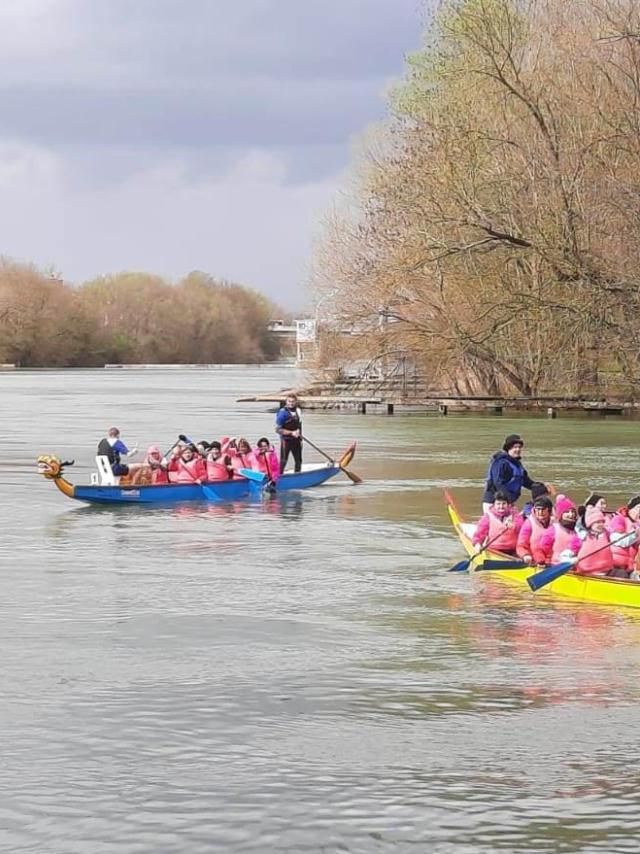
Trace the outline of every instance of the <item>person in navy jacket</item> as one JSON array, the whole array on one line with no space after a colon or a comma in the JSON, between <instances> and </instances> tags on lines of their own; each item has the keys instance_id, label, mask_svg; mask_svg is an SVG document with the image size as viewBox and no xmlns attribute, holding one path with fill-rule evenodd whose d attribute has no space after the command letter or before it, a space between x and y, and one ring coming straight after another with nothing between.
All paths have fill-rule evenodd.
<instances>
[{"instance_id":1,"label":"person in navy jacket","mask_svg":"<svg viewBox=\"0 0 640 854\"><path fill-rule=\"evenodd\" d=\"M522 451L525 442L518 434L513 434L506 437L501 451L496 452L491 459L487 473L483 498L483 512L487 512L489 506L493 504L497 492L501 491L506 493L511 504L515 503L520 497L523 488L531 490L532 486L540 484L531 478L522 463Z\"/></svg>"},{"instance_id":2,"label":"person in navy jacket","mask_svg":"<svg viewBox=\"0 0 640 854\"><path fill-rule=\"evenodd\" d=\"M294 472L300 472L302 463L302 429L301 414L298 405L298 398L293 392L286 396L285 404L278 412L276 416L276 431L280 436L281 441L280 448L280 474L284 473L289 456L293 456L294 462Z\"/></svg>"}]
</instances>

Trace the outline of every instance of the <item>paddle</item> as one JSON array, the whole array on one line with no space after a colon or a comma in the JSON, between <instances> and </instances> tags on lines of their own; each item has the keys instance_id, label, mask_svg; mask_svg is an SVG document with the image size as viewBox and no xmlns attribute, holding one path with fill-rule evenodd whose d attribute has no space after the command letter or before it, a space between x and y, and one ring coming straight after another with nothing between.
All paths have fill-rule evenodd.
<instances>
[{"instance_id":1,"label":"paddle","mask_svg":"<svg viewBox=\"0 0 640 854\"><path fill-rule=\"evenodd\" d=\"M260 452L264 455L264 461L266 472L267 482L265 486L265 491L274 494L277 490L276 482L273 479L271 467L269 463L269 459L270 447Z\"/></svg>"},{"instance_id":2,"label":"paddle","mask_svg":"<svg viewBox=\"0 0 640 854\"><path fill-rule=\"evenodd\" d=\"M338 463L326 453L318 447L310 440L305 436L301 436L302 439L335 466L345 473L354 484L359 484L364 481L356 474L350 471L339 463Z\"/></svg>"},{"instance_id":3,"label":"paddle","mask_svg":"<svg viewBox=\"0 0 640 854\"><path fill-rule=\"evenodd\" d=\"M250 469L244 468L239 468L238 473L242 476L250 480L255 481L262 484L267 479L265 474L261 472Z\"/></svg>"},{"instance_id":4,"label":"paddle","mask_svg":"<svg viewBox=\"0 0 640 854\"><path fill-rule=\"evenodd\" d=\"M534 592L550 583L572 569L576 565L576 560L572 560L557 564L548 566L527 578L527 582L530 588ZM609 546L608 542L606 545Z\"/></svg>"},{"instance_id":5,"label":"paddle","mask_svg":"<svg viewBox=\"0 0 640 854\"><path fill-rule=\"evenodd\" d=\"M515 559L502 561L493 559L486 559L483 564L477 567L477 570L493 570L520 569L531 568L531 564L528 564L520 560L513 558Z\"/></svg>"},{"instance_id":6,"label":"paddle","mask_svg":"<svg viewBox=\"0 0 640 854\"><path fill-rule=\"evenodd\" d=\"M546 567L542 570L534 574L527 579L527 583L534 592L545 586L570 570L577 562L577 557L575 559ZM621 541L629 538L631 532L625 532L620 536L608 541L599 548L592 552L590 556L594 555L613 545L619 544Z\"/></svg>"},{"instance_id":7,"label":"paddle","mask_svg":"<svg viewBox=\"0 0 640 854\"><path fill-rule=\"evenodd\" d=\"M168 458L169 454L182 442L186 444L192 444L192 441L183 434L179 434L178 438L167 452L163 455L163 459Z\"/></svg>"},{"instance_id":8,"label":"paddle","mask_svg":"<svg viewBox=\"0 0 640 854\"><path fill-rule=\"evenodd\" d=\"M479 551L475 553L470 557L464 560L459 562L448 570L450 572L459 572L466 571L470 565L477 557L488 549L490 545L491 545L503 535L506 528L503 527L501 531L493 538Z\"/></svg>"}]
</instances>

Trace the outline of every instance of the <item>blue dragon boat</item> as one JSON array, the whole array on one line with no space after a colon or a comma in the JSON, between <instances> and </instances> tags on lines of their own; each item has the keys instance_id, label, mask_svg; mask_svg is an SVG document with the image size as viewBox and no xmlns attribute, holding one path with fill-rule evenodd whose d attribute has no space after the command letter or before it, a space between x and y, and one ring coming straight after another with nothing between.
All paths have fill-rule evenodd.
<instances>
[{"instance_id":1,"label":"blue dragon boat","mask_svg":"<svg viewBox=\"0 0 640 854\"><path fill-rule=\"evenodd\" d=\"M351 476L346 470L355 453L354 442L337 461L319 465L306 465L301 472L283 474L275 485L267 483L266 477L258 472L241 470L245 476L225 481L211 481L200 484L182 483L134 485L123 479L104 477L104 471L92 476L92 482L87 485L71 483L64 475L65 468L71 466L74 462L64 462L54 455L40 455L37 461L39 473L46 479L52 481L65 496L83 502L105 505L139 504L146 505L177 504L195 502L229 502L260 497L265 489L279 493L316 487L343 472Z\"/></svg>"}]
</instances>

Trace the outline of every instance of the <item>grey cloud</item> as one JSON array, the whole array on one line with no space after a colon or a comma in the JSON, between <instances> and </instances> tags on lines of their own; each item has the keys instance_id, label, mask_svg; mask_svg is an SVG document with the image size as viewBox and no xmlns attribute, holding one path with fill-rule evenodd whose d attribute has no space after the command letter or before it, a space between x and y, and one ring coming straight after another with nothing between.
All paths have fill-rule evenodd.
<instances>
[{"instance_id":1,"label":"grey cloud","mask_svg":"<svg viewBox=\"0 0 640 854\"><path fill-rule=\"evenodd\" d=\"M90 146L72 145L65 147L63 160L66 184L75 190L85 187L100 189L129 181L139 172L143 161L146 170L161 169L166 163L166 153L162 148L148 147L144 149L121 145L101 145ZM292 145L272 147L270 151L284 167L285 171L280 180L283 185L312 183L329 179L344 167L345 157L344 145L338 144L323 145L319 144L302 147ZM239 162L251 154L252 147L220 146L198 149L177 147L172 151L180 165L182 177L186 184L196 184L203 181L219 181Z\"/></svg>"},{"instance_id":2,"label":"grey cloud","mask_svg":"<svg viewBox=\"0 0 640 854\"><path fill-rule=\"evenodd\" d=\"M152 90L104 91L93 89L0 89L0 112L4 133L27 138L42 144L53 143L183 146L226 146L331 145L341 142L377 116L380 109L370 89L383 87L384 81L364 82L315 81L303 83L294 79L281 86L272 80L236 81L229 79L199 90L171 91Z\"/></svg>"},{"instance_id":3,"label":"grey cloud","mask_svg":"<svg viewBox=\"0 0 640 854\"><path fill-rule=\"evenodd\" d=\"M337 186L339 174L347 162L351 136L386 112L381 94L390 79L402 73L403 54L420 44L420 0L32 0L0 10L0 168L0 253L58 267L71 280L125 268L146 269L177 277L196 267L248 283L291 305L303 303L302 286L312 235Z\"/></svg>"},{"instance_id":4,"label":"grey cloud","mask_svg":"<svg viewBox=\"0 0 640 854\"><path fill-rule=\"evenodd\" d=\"M253 146L333 147L346 144L351 135L385 113L381 94L389 78L401 72L403 52L417 44L419 35L417 0L239 0L233 3L198 0L111 0L105 4L89 0L68 0L60 9L66 10L65 29L73 31L74 50L62 57L45 53L39 61L30 54L21 83L14 62L0 58L0 133L45 145L112 145L147 148Z\"/></svg>"},{"instance_id":5,"label":"grey cloud","mask_svg":"<svg viewBox=\"0 0 640 854\"><path fill-rule=\"evenodd\" d=\"M145 67L164 77L187 79L230 72L236 77L263 75L284 78L316 77L340 79L384 76L398 72L404 50L416 44L419 0L240 0L234 3L205 0L113 0L105 4L79 2L76 17L98 49L139 73Z\"/></svg>"}]
</instances>

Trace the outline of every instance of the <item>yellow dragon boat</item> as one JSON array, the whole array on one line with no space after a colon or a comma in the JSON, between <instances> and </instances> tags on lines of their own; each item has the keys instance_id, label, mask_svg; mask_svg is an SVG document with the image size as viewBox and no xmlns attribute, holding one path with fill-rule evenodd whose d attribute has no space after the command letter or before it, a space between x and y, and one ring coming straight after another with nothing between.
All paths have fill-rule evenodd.
<instances>
[{"instance_id":1,"label":"yellow dragon boat","mask_svg":"<svg viewBox=\"0 0 640 854\"><path fill-rule=\"evenodd\" d=\"M640 608L640 583L607 577L582 576L570 571L556 579L544 587L544 591L559 596L590 603ZM472 542L475 525L464 521L450 495L445 492L449 516L454 527L467 554L471 558L470 571L479 571L484 560L513 563L514 557L497 551L487 550L476 556ZM533 567L517 568L511 568L486 570L483 575L497 574L501 578L528 587L526 579L536 571Z\"/></svg>"}]
</instances>

